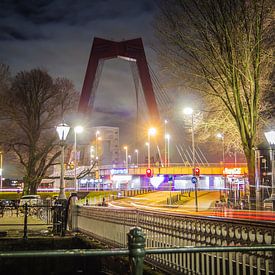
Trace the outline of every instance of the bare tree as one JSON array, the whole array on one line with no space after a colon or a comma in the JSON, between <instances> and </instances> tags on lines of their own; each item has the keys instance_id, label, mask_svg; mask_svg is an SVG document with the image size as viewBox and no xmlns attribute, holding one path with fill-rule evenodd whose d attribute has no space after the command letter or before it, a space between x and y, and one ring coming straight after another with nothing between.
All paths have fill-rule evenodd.
<instances>
[{"instance_id":1,"label":"bare tree","mask_svg":"<svg viewBox=\"0 0 275 275\"><path fill-rule=\"evenodd\" d=\"M255 153L254 149L257 136L261 100L269 84L269 76L271 69L272 44L274 41L270 31L274 17L272 17L272 1L266 0L209 0L205 1L197 0L171 0L162 2L160 6L160 12L155 25L156 32L161 42L157 49L162 65L182 83L187 84L209 98L222 106L234 121L239 134L243 150L246 157L249 172L250 194L251 199L255 198L254 172L255 168Z\"/></svg>"},{"instance_id":2,"label":"bare tree","mask_svg":"<svg viewBox=\"0 0 275 275\"><path fill-rule=\"evenodd\" d=\"M65 114L69 112L75 106L76 94L73 85L69 80L63 79L54 79L45 71L38 69L32 69L34 70L21 72L11 79L10 85L2 85L0 92L0 110L2 118L0 123L1 131L1 142L7 146L15 155L24 169L24 194L35 194L40 183L47 171L55 162L60 153L59 147L56 147L57 143L57 136L54 130L54 126L61 121Z\"/></svg>"}]
</instances>

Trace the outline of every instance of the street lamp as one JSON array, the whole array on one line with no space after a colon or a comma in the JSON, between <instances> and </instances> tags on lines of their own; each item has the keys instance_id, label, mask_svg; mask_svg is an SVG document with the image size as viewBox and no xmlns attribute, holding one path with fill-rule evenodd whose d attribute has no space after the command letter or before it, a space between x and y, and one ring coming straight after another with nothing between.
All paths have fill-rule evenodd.
<instances>
[{"instance_id":1,"label":"street lamp","mask_svg":"<svg viewBox=\"0 0 275 275\"><path fill-rule=\"evenodd\" d=\"M220 133L217 134L217 138L218 138L222 140L222 160L224 166L225 160L225 153L224 138L224 134Z\"/></svg>"},{"instance_id":2,"label":"street lamp","mask_svg":"<svg viewBox=\"0 0 275 275\"><path fill-rule=\"evenodd\" d=\"M98 137L100 133L97 129L96 134L96 144L95 148L96 146L95 150L96 162L98 159Z\"/></svg>"},{"instance_id":3,"label":"street lamp","mask_svg":"<svg viewBox=\"0 0 275 275\"><path fill-rule=\"evenodd\" d=\"M148 133L148 168L150 168L150 144L151 136L157 135L156 134L156 129L154 128L149 128Z\"/></svg>"},{"instance_id":4,"label":"street lamp","mask_svg":"<svg viewBox=\"0 0 275 275\"><path fill-rule=\"evenodd\" d=\"M193 109L189 107L185 108L184 108L183 112L186 116L187 115L191 116L191 122L192 140L192 165L194 170L195 168L195 148L194 131L194 120ZM197 186L197 182L196 180L195 187L195 201L196 211L198 211L198 201Z\"/></svg>"},{"instance_id":5,"label":"street lamp","mask_svg":"<svg viewBox=\"0 0 275 275\"><path fill-rule=\"evenodd\" d=\"M270 198L273 202L273 210L275 210L274 205L275 207L275 163L274 154L273 150L275 146L275 132L273 129L272 131L266 132L265 131L265 136L270 146L271 150L270 160L272 165L272 175L271 179L272 183L272 190Z\"/></svg>"},{"instance_id":6,"label":"street lamp","mask_svg":"<svg viewBox=\"0 0 275 275\"><path fill-rule=\"evenodd\" d=\"M167 155L166 162L166 166L169 167L170 163L170 145L169 147L170 143L170 134L166 134L165 137L165 141L167 141Z\"/></svg>"},{"instance_id":7,"label":"street lamp","mask_svg":"<svg viewBox=\"0 0 275 275\"><path fill-rule=\"evenodd\" d=\"M150 153L150 149L149 142L146 142L145 144L147 147L147 163L148 169L150 166L150 159L149 161Z\"/></svg>"},{"instance_id":8,"label":"street lamp","mask_svg":"<svg viewBox=\"0 0 275 275\"><path fill-rule=\"evenodd\" d=\"M60 140L61 150L61 159L60 166L61 164L60 180L60 184L59 199L61 199L65 200L66 198L65 190L64 177L64 146L66 138L69 132L70 128L67 124L63 123L62 123L55 127L58 134Z\"/></svg>"},{"instance_id":9,"label":"street lamp","mask_svg":"<svg viewBox=\"0 0 275 275\"><path fill-rule=\"evenodd\" d=\"M215 136L218 136L216 137L222 140L222 156L223 170L224 172L225 164L225 150L224 139L224 135L223 133L219 133ZM226 177L224 174L223 178L224 176L224 189L226 186ZM220 190L220 201L221 199L221 188Z\"/></svg>"},{"instance_id":10,"label":"street lamp","mask_svg":"<svg viewBox=\"0 0 275 275\"><path fill-rule=\"evenodd\" d=\"M128 147L126 146L124 146L125 154L125 166L127 170L127 174L128 172Z\"/></svg>"},{"instance_id":11,"label":"street lamp","mask_svg":"<svg viewBox=\"0 0 275 275\"><path fill-rule=\"evenodd\" d=\"M77 172L76 174L77 168L77 163L78 165L77 160L77 134L82 133L83 131L83 127L81 126L77 126L75 127L74 128L74 175L75 187L75 191L79 190L78 189L77 178Z\"/></svg>"},{"instance_id":12,"label":"street lamp","mask_svg":"<svg viewBox=\"0 0 275 275\"><path fill-rule=\"evenodd\" d=\"M167 141L166 137L167 133L166 134L167 128L167 126L166 126L168 122L169 121L165 119L164 122L164 163L166 167L167 165Z\"/></svg>"},{"instance_id":13,"label":"street lamp","mask_svg":"<svg viewBox=\"0 0 275 275\"><path fill-rule=\"evenodd\" d=\"M136 157L136 164L138 168L139 162L138 153L139 153L138 149L135 149Z\"/></svg>"}]
</instances>

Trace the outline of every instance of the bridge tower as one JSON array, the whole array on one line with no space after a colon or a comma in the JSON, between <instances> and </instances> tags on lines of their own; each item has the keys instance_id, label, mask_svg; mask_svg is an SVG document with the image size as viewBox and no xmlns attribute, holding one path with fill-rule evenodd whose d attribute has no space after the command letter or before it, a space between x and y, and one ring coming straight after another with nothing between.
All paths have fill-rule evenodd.
<instances>
[{"instance_id":1,"label":"bridge tower","mask_svg":"<svg viewBox=\"0 0 275 275\"><path fill-rule=\"evenodd\" d=\"M87 67L83 85L78 108L79 113L85 114L89 109L93 110L96 90L97 86L97 73L100 61L119 57L127 60L136 62L137 67L149 115L151 124L155 125L160 121L159 114L151 80L148 66L143 45L141 38L117 42L95 37L93 43Z\"/></svg>"}]
</instances>

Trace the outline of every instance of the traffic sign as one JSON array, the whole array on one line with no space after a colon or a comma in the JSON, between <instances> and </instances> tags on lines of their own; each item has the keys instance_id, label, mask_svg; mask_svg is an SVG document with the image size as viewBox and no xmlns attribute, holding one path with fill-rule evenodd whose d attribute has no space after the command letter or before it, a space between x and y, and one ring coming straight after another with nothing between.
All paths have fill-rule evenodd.
<instances>
[{"instance_id":1,"label":"traffic sign","mask_svg":"<svg viewBox=\"0 0 275 275\"><path fill-rule=\"evenodd\" d=\"M196 184L198 180L197 177L192 177L191 180L193 184Z\"/></svg>"}]
</instances>

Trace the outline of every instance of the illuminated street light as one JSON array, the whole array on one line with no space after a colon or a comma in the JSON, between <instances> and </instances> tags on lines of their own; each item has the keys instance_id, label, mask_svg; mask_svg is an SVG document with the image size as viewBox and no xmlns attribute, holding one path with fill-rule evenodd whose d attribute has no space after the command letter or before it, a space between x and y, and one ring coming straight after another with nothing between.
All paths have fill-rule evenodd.
<instances>
[{"instance_id":1,"label":"illuminated street light","mask_svg":"<svg viewBox=\"0 0 275 275\"><path fill-rule=\"evenodd\" d=\"M100 132L97 130L96 133L96 144L95 148L96 146L95 150L96 162L98 159L98 140Z\"/></svg>"},{"instance_id":2,"label":"illuminated street light","mask_svg":"<svg viewBox=\"0 0 275 275\"><path fill-rule=\"evenodd\" d=\"M165 137L166 142L167 140L167 153L166 164L168 168L170 164L170 137L171 139L170 134L166 134Z\"/></svg>"},{"instance_id":3,"label":"illuminated street light","mask_svg":"<svg viewBox=\"0 0 275 275\"><path fill-rule=\"evenodd\" d=\"M217 136L217 138L222 140L222 155L223 171L225 168L225 148L224 139L224 135L223 133L219 133L215 136ZM225 175L223 176L224 180L224 189L226 186L226 177ZM221 199L222 194L221 193L221 188L220 191L220 201Z\"/></svg>"},{"instance_id":4,"label":"illuminated street light","mask_svg":"<svg viewBox=\"0 0 275 275\"><path fill-rule=\"evenodd\" d=\"M138 157L139 152L138 149L135 149L136 157L136 164L138 168L139 162L139 157L138 159L139 155Z\"/></svg>"},{"instance_id":5,"label":"illuminated street light","mask_svg":"<svg viewBox=\"0 0 275 275\"><path fill-rule=\"evenodd\" d=\"M272 165L272 171L271 178L272 186L272 190L270 198L273 202L273 210L275 210L275 161L274 156L275 138L275 132L273 129L272 131L266 132L264 133L267 140L270 146L271 152L270 156L270 160Z\"/></svg>"},{"instance_id":6,"label":"illuminated street light","mask_svg":"<svg viewBox=\"0 0 275 275\"><path fill-rule=\"evenodd\" d=\"M195 148L194 131L194 120L193 109L189 107L187 107L183 109L183 113L186 115L191 116L191 122L192 140L192 164L194 170L195 168ZM195 201L196 211L198 211L198 202L197 185L198 184L196 181L195 186Z\"/></svg>"},{"instance_id":7,"label":"illuminated street light","mask_svg":"<svg viewBox=\"0 0 275 275\"><path fill-rule=\"evenodd\" d=\"M65 190L64 177L64 147L65 141L69 132L70 128L67 124L63 123L60 123L56 128L60 141L61 149L61 159L60 163L61 167L60 180L60 184L59 199L65 200L66 198Z\"/></svg>"},{"instance_id":8,"label":"illuminated street light","mask_svg":"<svg viewBox=\"0 0 275 275\"><path fill-rule=\"evenodd\" d=\"M167 166L167 141L166 137L167 133L166 130L167 132L167 126L166 126L168 122L169 121L165 119L164 122L164 166Z\"/></svg>"},{"instance_id":9,"label":"illuminated street light","mask_svg":"<svg viewBox=\"0 0 275 275\"><path fill-rule=\"evenodd\" d=\"M216 137L222 140L222 160L224 166L225 160L225 153L224 138L224 134L220 133L219 133L215 136L218 136Z\"/></svg>"},{"instance_id":10,"label":"illuminated street light","mask_svg":"<svg viewBox=\"0 0 275 275\"><path fill-rule=\"evenodd\" d=\"M148 168L150 168L150 148L151 136L155 136L156 134L156 129L154 128L149 128L148 133Z\"/></svg>"},{"instance_id":11,"label":"illuminated street light","mask_svg":"<svg viewBox=\"0 0 275 275\"><path fill-rule=\"evenodd\" d=\"M77 163L78 165L77 160L77 134L79 134L83 132L83 127L79 125L79 126L74 127L74 177L75 187L75 191L79 190L78 189L77 178L77 172L76 174L77 167Z\"/></svg>"},{"instance_id":12,"label":"illuminated street light","mask_svg":"<svg viewBox=\"0 0 275 275\"><path fill-rule=\"evenodd\" d=\"M125 154L125 166L127 170L127 174L128 172L128 147L126 146L124 146Z\"/></svg>"}]
</instances>

